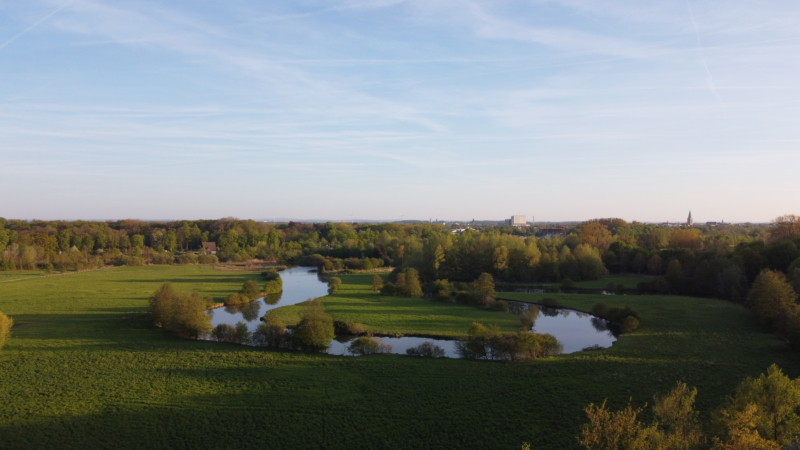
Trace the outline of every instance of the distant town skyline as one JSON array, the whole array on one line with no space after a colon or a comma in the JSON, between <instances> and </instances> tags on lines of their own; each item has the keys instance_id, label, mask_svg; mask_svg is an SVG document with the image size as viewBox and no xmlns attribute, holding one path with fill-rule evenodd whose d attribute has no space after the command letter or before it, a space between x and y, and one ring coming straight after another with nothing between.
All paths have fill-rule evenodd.
<instances>
[{"instance_id":1,"label":"distant town skyline","mask_svg":"<svg viewBox=\"0 0 800 450\"><path fill-rule=\"evenodd\" d=\"M504 220L512 214L535 216L537 221L577 221L606 216L646 222L684 221L690 208L698 221L767 222L782 214L799 214L800 108L800 43L800 5L787 1L705 0L648 2L543 0L498 2L485 0L330 0L213 2L121 0L34 0L4 4L0 25L0 217L31 219L282 217L385 220L479 218Z\"/></svg>"}]
</instances>

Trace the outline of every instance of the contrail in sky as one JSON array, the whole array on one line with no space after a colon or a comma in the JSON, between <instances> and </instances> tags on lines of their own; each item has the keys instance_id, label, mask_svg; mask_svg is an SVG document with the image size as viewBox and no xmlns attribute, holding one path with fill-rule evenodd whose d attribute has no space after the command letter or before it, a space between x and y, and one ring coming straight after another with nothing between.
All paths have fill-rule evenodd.
<instances>
[{"instance_id":1,"label":"contrail in sky","mask_svg":"<svg viewBox=\"0 0 800 450\"><path fill-rule=\"evenodd\" d=\"M74 2L74 0L70 0L27 28L10 39L2 44L0 44L0 50L1 50L16 40L20 37L39 25L63 9L70 4Z\"/></svg>"},{"instance_id":2,"label":"contrail in sky","mask_svg":"<svg viewBox=\"0 0 800 450\"><path fill-rule=\"evenodd\" d=\"M700 54L707 76L707 83L710 89L718 100L720 104L723 104L722 100L714 84L713 78L711 74L705 59L703 55L702 47L699 34L699 30L696 21L695 21L691 5L690 0L686 1L691 21L693 25L695 31L697 44L697 48Z\"/></svg>"}]
</instances>

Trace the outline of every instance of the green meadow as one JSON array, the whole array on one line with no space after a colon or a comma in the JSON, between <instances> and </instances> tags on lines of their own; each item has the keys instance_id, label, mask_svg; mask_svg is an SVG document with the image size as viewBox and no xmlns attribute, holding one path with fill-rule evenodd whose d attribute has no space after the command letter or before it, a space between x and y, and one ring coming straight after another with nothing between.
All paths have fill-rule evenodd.
<instances>
[{"instance_id":1,"label":"green meadow","mask_svg":"<svg viewBox=\"0 0 800 450\"><path fill-rule=\"evenodd\" d=\"M345 284L335 293L322 299L326 310L334 319L365 324L366 331L378 334L407 334L458 337L465 337L469 325L476 321L497 326L504 331L517 331L520 327L519 317L508 313L487 311L466 305L436 302L425 299L398 297L389 297L376 294L370 287L371 275L347 275L341 277ZM289 326L299 323L303 308L302 304L279 308L274 312L280 320Z\"/></svg>"},{"instance_id":2,"label":"green meadow","mask_svg":"<svg viewBox=\"0 0 800 450\"><path fill-rule=\"evenodd\" d=\"M327 356L180 339L149 325L147 298L166 279L182 290L192 289L219 299L238 290L246 279L258 279L257 273L217 271L207 266L129 267L0 283L0 309L18 323L8 344L0 353L0 440L2 449L136 448L217 449L252 448L350 449L357 448L403 449L464 448L518 449L525 440L536 449L577 448L576 434L584 420L583 406L608 398L613 407L623 407L629 397L639 406L680 380L699 388L698 407L706 415L746 376L758 375L774 362L795 378L800 372L798 360L770 335L761 332L746 309L720 300L667 296L607 296L552 294L565 306L586 310L596 303L633 306L643 314L641 330L623 337L609 349L518 363L413 358L397 355L362 357ZM341 291L322 300L333 318L363 323L372 332L461 336L471 321L478 320L512 330L520 323L511 315L419 299L385 298L370 291L369 276L344 276ZM504 298L535 302L546 295L502 293ZM288 320L297 315L298 306L278 309Z\"/></svg>"}]
</instances>

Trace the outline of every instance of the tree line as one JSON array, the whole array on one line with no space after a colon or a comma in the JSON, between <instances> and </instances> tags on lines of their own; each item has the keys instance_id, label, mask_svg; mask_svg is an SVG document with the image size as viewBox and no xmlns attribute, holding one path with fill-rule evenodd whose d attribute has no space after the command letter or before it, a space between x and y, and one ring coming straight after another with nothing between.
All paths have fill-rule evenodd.
<instances>
[{"instance_id":1,"label":"tree line","mask_svg":"<svg viewBox=\"0 0 800 450\"><path fill-rule=\"evenodd\" d=\"M784 273L789 283L800 287L800 218L792 215L777 217L770 226L736 226L667 228L616 219L596 219L575 225L562 236L541 237L511 233L504 227L488 227L453 235L448 227L432 224L267 223L234 219L164 222L123 221L105 222L23 221L0 219L0 269L81 268L110 264L184 264L245 261L255 258L279 263L315 265L325 272L344 269L363 270L385 267L416 270L424 291L430 292L436 283L472 282L485 273L502 282L569 282L600 279L611 273L633 273L653 276L638 287L643 291L719 297L744 302L756 277L765 269ZM217 243L217 255L206 255L200 245L207 241Z\"/></svg>"}]
</instances>

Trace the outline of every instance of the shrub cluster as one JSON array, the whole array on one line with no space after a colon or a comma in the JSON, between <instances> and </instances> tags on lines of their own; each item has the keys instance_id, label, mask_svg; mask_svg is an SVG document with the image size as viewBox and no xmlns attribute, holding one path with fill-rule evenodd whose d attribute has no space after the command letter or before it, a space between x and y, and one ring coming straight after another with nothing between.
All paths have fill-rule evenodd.
<instances>
[{"instance_id":1,"label":"shrub cluster","mask_svg":"<svg viewBox=\"0 0 800 450\"><path fill-rule=\"evenodd\" d=\"M541 357L557 355L563 352L563 347L554 336L547 334L541 334L525 331L501 333L496 326L488 327L476 322L469 327L468 338L456 342L456 349L461 357L469 359L482 359L515 361L536 359Z\"/></svg>"},{"instance_id":2,"label":"shrub cluster","mask_svg":"<svg viewBox=\"0 0 800 450\"><path fill-rule=\"evenodd\" d=\"M614 307L608 308L604 303L598 303L591 308L590 314L603 319L614 324L618 327L620 333L624 334L636 331L640 326L642 318L639 312L629 306L619 307Z\"/></svg>"},{"instance_id":3,"label":"shrub cluster","mask_svg":"<svg viewBox=\"0 0 800 450\"><path fill-rule=\"evenodd\" d=\"M358 336L367 333L363 325L359 323L350 322L337 320L333 322L334 329L335 335L349 335Z\"/></svg>"},{"instance_id":4,"label":"shrub cluster","mask_svg":"<svg viewBox=\"0 0 800 450\"><path fill-rule=\"evenodd\" d=\"M195 291L184 295L179 294L169 282L164 282L150 298L150 307L154 324L159 327L172 331L184 337L197 338L211 331L211 319L205 312L207 305L211 300L201 298Z\"/></svg>"},{"instance_id":5,"label":"shrub cluster","mask_svg":"<svg viewBox=\"0 0 800 450\"><path fill-rule=\"evenodd\" d=\"M352 341L348 348L348 352L354 355L360 356L389 353L391 352L392 346L385 343L381 340L373 337L361 336Z\"/></svg>"},{"instance_id":6,"label":"shrub cluster","mask_svg":"<svg viewBox=\"0 0 800 450\"><path fill-rule=\"evenodd\" d=\"M338 277L330 277L328 280L328 290L329 294L332 294L336 292L341 286L342 282L340 278Z\"/></svg>"},{"instance_id":7,"label":"shrub cluster","mask_svg":"<svg viewBox=\"0 0 800 450\"><path fill-rule=\"evenodd\" d=\"M271 314L269 313L261 319L264 322L259 325L253 334L252 341L253 345L275 348L292 348L292 343L291 334L289 334L286 325L281 322Z\"/></svg>"},{"instance_id":8,"label":"shrub cluster","mask_svg":"<svg viewBox=\"0 0 800 450\"><path fill-rule=\"evenodd\" d=\"M227 324L220 324L215 327L211 334L217 341L224 342L242 344L246 345L251 343L253 333L249 331L246 323L240 321L234 326Z\"/></svg>"}]
</instances>

